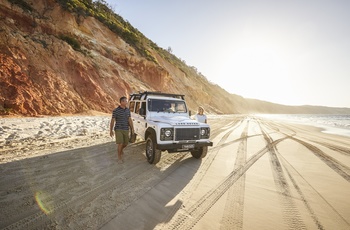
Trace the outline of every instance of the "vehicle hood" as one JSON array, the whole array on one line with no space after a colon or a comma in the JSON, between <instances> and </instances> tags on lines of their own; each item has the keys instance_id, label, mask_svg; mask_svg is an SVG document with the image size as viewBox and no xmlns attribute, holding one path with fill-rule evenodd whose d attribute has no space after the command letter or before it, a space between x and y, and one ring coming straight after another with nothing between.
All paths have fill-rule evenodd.
<instances>
[{"instance_id":1,"label":"vehicle hood","mask_svg":"<svg viewBox=\"0 0 350 230\"><path fill-rule=\"evenodd\" d=\"M199 122L198 122L195 120L193 120L185 116L171 116L173 117L165 116L153 116L151 119L151 120L156 122L160 122L172 125L185 125L183 126L192 125L190 126L198 125L199 127Z\"/></svg>"}]
</instances>

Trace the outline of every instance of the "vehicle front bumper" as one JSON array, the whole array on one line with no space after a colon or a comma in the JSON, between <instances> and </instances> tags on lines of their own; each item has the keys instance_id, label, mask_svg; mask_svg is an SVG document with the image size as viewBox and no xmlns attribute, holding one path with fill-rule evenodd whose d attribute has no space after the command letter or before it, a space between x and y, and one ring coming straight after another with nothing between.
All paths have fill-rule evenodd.
<instances>
[{"instance_id":1,"label":"vehicle front bumper","mask_svg":"<svg viewBox=\"0 0 350 230\"><path fill-rule=\"evenodd\" d=\"M162 144L158 144L157 143L156 148L163 151L167 150L178 151L178 152L183 151L187 151L200 148L201 147L209 146L213 146L213 142L209 141L207 141L205 142L186 143L180 143Z\"/></svg>"}]
</instances>

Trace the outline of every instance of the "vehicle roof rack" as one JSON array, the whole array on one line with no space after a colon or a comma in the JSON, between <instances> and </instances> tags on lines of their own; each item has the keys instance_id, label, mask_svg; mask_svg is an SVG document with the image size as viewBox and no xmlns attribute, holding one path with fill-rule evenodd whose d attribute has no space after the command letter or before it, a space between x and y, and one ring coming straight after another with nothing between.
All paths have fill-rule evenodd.
<instances>
[{"instance_id":1,"label":"vehicle roof rack","mask_svg":"<svg viewBox=\"0 0 350 230\"><path fill-rule=\"evenodd\" d=\"M149 95L162 96L167 97L171 97L180 99L184 100L184 96L186 95L178 94L165 93L159 92L151 92L145 91L143 92L142 92L130 94L130 100L138 100L143 99L143 100L147 99L148 94Z\"/></svg>"}]
</instances>

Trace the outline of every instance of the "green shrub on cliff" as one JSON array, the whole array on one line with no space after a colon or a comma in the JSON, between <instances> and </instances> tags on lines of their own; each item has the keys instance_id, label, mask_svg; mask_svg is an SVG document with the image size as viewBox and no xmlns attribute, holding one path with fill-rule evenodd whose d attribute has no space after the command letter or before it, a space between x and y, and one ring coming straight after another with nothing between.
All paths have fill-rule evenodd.
<instances>
[{"instance_id":1,"label":"green shrub on cliff","mask_svg":"<svg viewBox=\"0 0 350 230\"><path fill-rule=\"evenodd\" d=\"M60 39L68 43L73 49L77 51L81 51L81 47L80 44L75 38L67 36L68 35L60 35Z\"/></svg>"},{"instance_id":2,"label":"green shrub on cliff","mask_svg":"<svg viewBox=\"0 0 350 230\"><path fill-rule=\"evenodd\" d=\"M145 36L127 22L120 16L113 12L110 6L103 0L91 1L93 0L57 0L64 9L81 16L85 17L89 16L94 17L105 25L112 31L133 47L141 55L151 61L156 62L156 59L152 55L146 48L149 41Z\"/></svg>"}]
</instances>

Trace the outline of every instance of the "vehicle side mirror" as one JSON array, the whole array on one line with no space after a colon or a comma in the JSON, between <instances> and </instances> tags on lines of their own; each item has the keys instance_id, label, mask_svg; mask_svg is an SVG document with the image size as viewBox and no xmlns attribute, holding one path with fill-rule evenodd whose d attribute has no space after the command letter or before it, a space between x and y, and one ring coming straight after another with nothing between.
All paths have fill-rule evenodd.
<instances>
[{"instance_id":1,"label":"vehicle side mirror","mask_svg":"<svg viewBox=\"0 0 350 230\"><path fill-rule=\"evenodd\" d=\"M192 113L190 109L189 111L189 115L190 117Z\"/></svg>"}]
</instances>

